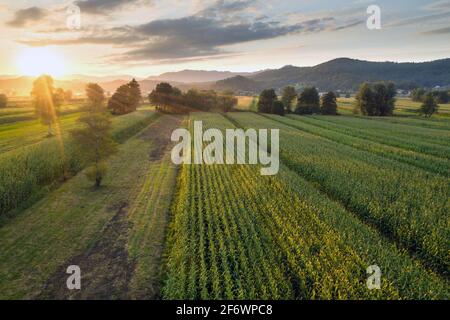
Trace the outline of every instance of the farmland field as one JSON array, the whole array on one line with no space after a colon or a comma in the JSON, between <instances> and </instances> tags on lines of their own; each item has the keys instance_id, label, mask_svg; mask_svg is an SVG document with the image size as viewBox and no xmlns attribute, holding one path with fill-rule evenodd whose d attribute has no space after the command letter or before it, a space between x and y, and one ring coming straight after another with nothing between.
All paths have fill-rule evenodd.
<instances>
[{"instance_id":1,"label":"farmland field","mask_svg":"<svg viewBox=\"0 0 450 320\"><path fill-rule=\"evenodd\" d=\"M147 108L113 119L113 137L120 143L119 152L108 160L109 170L103 187L93 190L84 174L84 165L67 136L68 131L77 126L78 112L60 117L61 138L45 138L46 127L34 120L0 124L0 178L1 184L0 219L0 298L81 299L429 299L449 299L449 233L450 121L445 117L426 119L415 117L365 118L350 115L332 116L263 115L250 112L211 113L199 112L184 116L161 115ZM280 170L276 176L261 176L258 165L174 165L171 160L170 135L175 128L186 127L192 132L196 120L202 120L204 128L227 129L231 128L280 129ZM68 291L65 287L67 265L80 265L83 271L83 291ZM366 268L375 264L382 269L381 290L368 290ZM247 98L241 105L254 101ZM64 178L68 167L71 175Z\"/></svg>"}]
</instances>

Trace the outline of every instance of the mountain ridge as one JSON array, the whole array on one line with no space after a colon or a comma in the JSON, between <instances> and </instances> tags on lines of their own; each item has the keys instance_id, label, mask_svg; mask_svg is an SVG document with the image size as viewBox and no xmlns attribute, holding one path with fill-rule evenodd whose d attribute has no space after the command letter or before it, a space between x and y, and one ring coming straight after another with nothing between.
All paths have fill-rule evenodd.
<instances>
[{"instance_id":1,"label":"mountain ridge","mask_svg":"<svg viewBox=\"0 0 450 320\"><path fill-rule=\"evenodd\" d=\"M69 76L55 79L55 86L70 90L83 95L86 83L94 81L99 83L106 92L112 92L132 78L136 78L140 83L144 94L152 90L160 82L165 81L184 90L192 88L201 89L232 90L239 94L257 94L265 88L273 88L278 90L288 85L292 85L299 89L306 86L315 86L321 91L335 90L350 91L356 90L363 81L394 81L399 89L409 89L419 86L430 88L437 86L450 87L450 58L436 60L425 62L377 62L346 58L338 58L314 66L302 67L287 65L278 69L268 69L256 72L240 73L225 71L186 70L171 72L145 78L134 77L130 75L114 76L93 76L73 75L74 79ZM34 77L5 75L0 75L0 93L24 95L29 95ZM206 76L210 81L202 81ZM185 78L189 76L194 78Z\"/></svg>"}]
</instances>

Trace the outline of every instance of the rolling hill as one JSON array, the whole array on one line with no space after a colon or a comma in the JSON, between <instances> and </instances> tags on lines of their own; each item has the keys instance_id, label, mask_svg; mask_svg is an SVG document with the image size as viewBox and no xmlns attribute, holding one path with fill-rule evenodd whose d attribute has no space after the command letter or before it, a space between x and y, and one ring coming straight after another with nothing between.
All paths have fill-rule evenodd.
<instances>
[{"instance_id":1,"label":"rolling hill","mask_svg":"<svg viewBox=\"0 0 450 320\"><path fill-rule=\"evenodd\" d=\"M149 80L156 80L173 82L196 83L213 82L218 81L237 76L251 76L253 73L238 73L226 71L215 71L193 70L184 70L177 72L172 72L164 73L160 75L147 78Z\"/></svg>"},{"instance_id":2,"label":"rolling hill","mask_svg":"<svg viewBox=\"0 0 450 320\"><path fill-rule=\"evenodd\" d=\"M450 86L450 59L446 59L420 63L373 62L357 60L346 58L340 58L312 67L304 67L286 66L280 69L266 71L250 77L251 79L260 83L265 87L281 88L287 85L310 86L315 86L321 90L355 90L363 81L392 81L396 83L399 88L408 89L417 86L431 87L438 86Z\"/></svg>"}]
</instances>

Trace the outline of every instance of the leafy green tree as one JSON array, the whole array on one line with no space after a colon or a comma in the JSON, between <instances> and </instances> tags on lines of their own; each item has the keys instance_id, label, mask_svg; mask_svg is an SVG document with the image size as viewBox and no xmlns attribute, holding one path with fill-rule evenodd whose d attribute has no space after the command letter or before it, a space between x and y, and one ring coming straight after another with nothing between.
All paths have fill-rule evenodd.
<instances>
[{"instance_id":1,"label":"leafy green tree","mask_svg":"<svg viewBox=\"0 0 450 320\"><path fill-rule=\"evenodd\" d=\"M373 110L374 106L374 97L373 99L374 94L369 84L370 83L364 83L360 86L359 90L356 95L356 99L355 112L359 112L364 115L373 115L375 114L375 110Z\"/></svg>"},{"instance_id":2,"label":"leafy green tree","mask_svg":"<svg viewBox=\"0 0 450 320\"><path fill-rule=\"evenodd\" d=\"M80 124L80 128L71 131L71 135L74 142L80 149L87 161L93 164L86 170L86 175L90 181L94 181L96 188L100 187L102 181L107 172L107 165L105 160L117 150L117 144L112 140L111 129L112 125L110 117L106 112L106 108L103 106L104 96L103 89L96 84L89 84L86 88L86 94L88 98L87 111L81 115L78 121Z\"/></svg>"},{"instance_id":3,"label":"leafy green tree","mask_svg":"<svg viewBox=\"0 0 450 320\"><path fill-rule=\"evenodd\" d=\"M149 102L155 106L157 111L175 113L185 113L186 109L182 106L181 102L182 98L182 92L177 88L172 86L168 83L163 82L158 84L152 92L148 95ZM193 90L190 95L197 97Z\"/></svg>"},{"instance_id":4,"label":"leafy green tree","mask_svg":"<svg viewBox=\"0 0 450 320\"><path fill-rule=\"evenodd\" d=\"M6 95L4 94L0 94L0 108L6 108L7 106L8 100Z\"/></svg>"},{"instance_id":5,"label":"leafy green tree","mask_svg":"<svg viewBox=\"0 0 450 320\"><path fill-rule=\"evenodd\" d=\"M86 107L87 111L92 111L90 112L99 111L104 111L105 107L104 103L105 101L105 94L103 88L99 85L95 83L90 83L86 85L86 90L87 102Z\"/></svg>"},{"instance_id":6,"label":"leafy green tree","mask_svg":"<svg viewBox=\"0 0 450 320\"><path fill-rule=\"evenodd\" d=\"M382 82L377 83L373 84L374 98L373 96L375 105L374 108L376 110L377 115L382 116L388 116L392 115L395 107L395 102L396 90L394 84L391 82L386 83Z\"/></svg>"},{"instance_id":7,"label":"leafy green tree","mask_svg":"<svg viewBox=\"0 0 450 320\"><path fill-rule=\"evenodd\" d=\"M273 103L271 113L274 114L281 115L279 116L284 116L285 114L285 104L281 101L277 100Z\"/></svg>"},{"instance_id":8,"label":"leafy green tree","mask_svg":"<svg viewBox=\"0 0 450 320\"><path fill-rule=\"evenodd\" d=\"M396 90L394 84L390 83L379 82L374 84L364 83L362 84L356 96L356 100L355 111L368 116L387 116L392 115L395 107L395 100Z\"/></svg>"},{"instance_id":9,"label":"leafy green tree","mask_svg":"<svg viewBox=\"0 0 450 320\"><path fill-rule=\"evenodd\" d=\"M140 86L138 82L133 78L131 82L128 85L130 89L130 102L133 109L136 110L139 105L141 101L142 97Z\"/></svg>"},{"instance_id":10,"label":"leafy green tree","mask_svg":"<svg viewBox=\"0 0 450 320\"><path fill-rule=\"evenodd\" d=\"M423 99L426 93L425 89L421 88L415 88L411 93L411 99L416 102L420 102L424 100Z\"/></svg>"},{"instance_id":11,"label":"leafy green tree","mask_svg":"<svg viewBox=\"0 0 450 320\"><path fill-rule=\"evenodd\" d=\"M54 93L53 100L56 107L59 108L64 103L65 99L65 93L63 89L61 88L57 88Z\"/></svg>"},{"instance_id":12,"label":"leafy green tree","mask_svg":"<svg viewBox=\"0 0 450 320\"><path fill-rule=\"evenodd\" d=\"M70 102L72 100L73 96L73 92L70 90L65 90L64 93L64 99L66 102Z\"/></svg>"},{"instance_id":13,"label":"leafy green tree","mask_svg":"<svg viewBox=\"0 0 450 320\"><path fill-rule=\"evenodd\" d=\"M117 115L127 114L136 110L140 102L141 98L141 93L139 84L134 78L132 81L119 87L110 99L108 103L108 108L112 114Z\"/></svg>"},{"instance_id":14,"label":"leafy green tree","mask_svg":"<svg viewBox=\"0 0 450 320\"><path fill-rule=\"evenodd\" d=\"M221 94L217 95L217 105L219 109L223 112L228 112L234 108L238 103L238 100L234 95L233 91L226 91Z\"/></svg>"},{"instance_id":15,"label":"leafy green tree","mask_svg":"<svg viewBox=\"0 0 450 320\"><path fill-rule=\"evenodd\" d=\"M53 136L53 132L52 125L56 123L59 112L59 105L57 100L55 104L55 99L53 81L52 77L48 75L42 75L36 79L33 83L33 88L31 94L33 98L33 104L35 111L36 115L38 116L42 123L48 126L48 136Z\"/></svg>"},{"instance_id":16,"label":"leafy green tree","mask_svg":"<svg viewBox=\"0 0 450 320\"><path fill-rule=\"evenodd\" d=\"M313 114L320 113L320 99L319 94L316 88L314 87L306 87L302 92L298 98L298 103L295 112L299 114Z\"/></svg>"},{"instance_id":17,"label":"leafy green tree","mask_svg":"<svg viewBox=\"0 0 450 320\"><path fill-rule=\"evenodd\" d=\"M297 93L294 87L290 86L288 86L283 89L281 101L283 102L284 106L286 111L290 112L294 111L292 109L292 107L294 101L297 97Z\"/></svg>"},{"instance_id":18,"label":"leafy green tree","mask_svg":"<svg viewBox=\"0 0 450 320\"><path fill-rule=\"evenodd\" d=\"M427 93L424 98L423 104L422 105L419 110L419 113L427 117L431 117L433 114L437 112L439 107L432 93Z\"/></svg>"},{"instance_id":19,"label":"leafy green tree","mask_svg":"<svg viewBox=\"0 0 450 320\"><path fill-rule=\"evenodd\" d=\"M115 115L119 115L126 114L132 112L129 99L129 87L126 85L121 85L115 92L109 100L108 103L108 108L114 116Z\"/></svg>"},{"instance_id":20,"label":"leafy green tree","mask_svg":"<svg viewBox=\"0 0 450 320\"><path fill-rule=\"evenodd\" d=\"M336 115L337 113L337 105L335 93L331 91L327 93L322 97L321 109L321 113L325 115Z\"/></svg>"},{"instance_id":21,"label":"leafy green tree","mask_svg":"<svg viewBox=\"0 0 450 320\"><path fill-rule=\"evenodd\" d=\"M273 104L277 100L277 96L274 89L266 89L261 92L261 93L259 97L258 106L258 112L265 113L271 113Z\"/></svg>"}]
</instances>

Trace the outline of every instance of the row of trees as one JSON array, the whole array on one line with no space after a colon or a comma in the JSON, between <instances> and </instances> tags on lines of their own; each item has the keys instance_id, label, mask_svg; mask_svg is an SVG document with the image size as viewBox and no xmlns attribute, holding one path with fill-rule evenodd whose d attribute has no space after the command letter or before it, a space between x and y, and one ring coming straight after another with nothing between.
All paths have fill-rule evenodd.
<instances>
[{"instance_id":1,"label":"row of trees","mask_svg":"<svg viewBox=\"0 0 450 320\"><path fill-rule=\"evenodd\" d=\"M258 111L264 113L269 113L283 115L287 112L294 112L298 114L316 114L337 115L337 108L336 95L332 92L327 93L320 98L319 94L316 88L312 87L306 88L298 95L293 87L287 86L289 87L284 88L280 101L278 98L274 89L265 89L260 95L258 103ZM298 101L294 110L293 109L294 101Z\"/></svg>"},{"instance_id":2,"label":"row of trees","mask_svg":"<svg viewBox=\"0 0 450 320\"><path fill-rule=\"evenodd\" d=\"M48 136L53 136L53 126L56 122L62 104L72 99L72 92L69 90L66 91L61 88L55 88L53 78L48 75L42 75L33 82L33 87L31 93L33 101L32 102L36 114L44 125L48 125ZM118 88L114 94L110 99L108 103L108 108L112 114L119 115L132 112L136 110L141 100L141 93L139 84L134 78L132 81ZM87 102L86 107L88 112L94 106L103 105L105 100L104 90L97 84L88 84L86 88ZM101 99L101 101L93 101L96 99Z\"/></svg>"},{"instance_id":3,"label":"row of trees","mask_svg":"<svg viewBox=\"0 0 450 320\"><path fill-rule=\"evenodd\" d=\"M396 90L394 84L390 82L378 82L376 83L363 83L360 88L356 96L355 112L370 116L388 116L392 115L395 107L395 102ZM427 117L430 117L439 110L438 101L448 101L445 98L445 91L429 91L427 92L423 89L415 89L412 94L413 100L423 102L421 106L417 111L418 113Z\"/></svg>"},{"instance_id":4,"label":"row of trees","mask_svg":"<svg viewBox=\"0 0 450 320\"><path fill-rule=\"evenodd\" d=\"M423 88L415 88L411 93L411 99L416 102L423 102L427 99L427 95L430 94L434 98L436 103L441 103L445 104L450 102L450 95L448 91L438 90L428 91Z\"/></svg>"},{"instance_id":5,"label":"row of trees","mask_svg":"<svg viewBox=\"0 0 450 320\"><path fill-rule=\"evenodd\" d=\"M105 102L106 98L103 89L97 84L91 83L86 86L86 103L78 121L80 126L70 132L74 144L78 146L79 150L92 166L87 169L86 174L89 179L95 182L95 186L99 187L106 172L106 164L105 159L116 151L116 145L112 138L111 131L112 123ZM69 95L63 89L54 89L53 80L49 75L44 75L39 77L34 81L32 92L33 104L36 113L44 124L48 125L48 135L52 137L53 133L52 126L56 123L60 106Z\"/></svg>"},{"instance_id":6,"label":"row of trees","mask_svg":"<svg viewBox=\"0 0 450 320\"><path fill-rule=\"evenodd\" d=\"M154 90L150 93L148 98L150 103L156 106L156 110L168 113L186 113L192 111L211 111L215 110L223 112L229 112L237 103L237 99L232 92L224 92L219 94L212 90L205 90L201 91L192 89L184 93L179 89L170 85L169 83L159 83Z\"/></svg>"}]
</instances>

